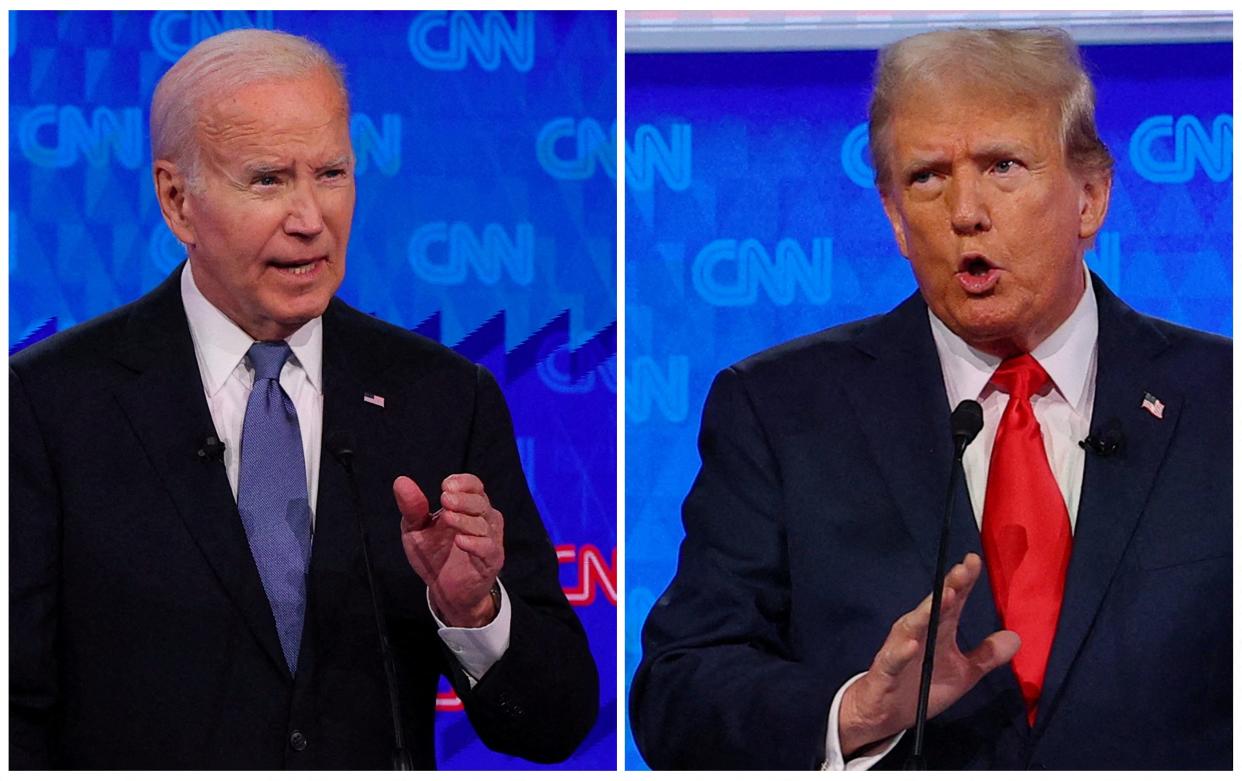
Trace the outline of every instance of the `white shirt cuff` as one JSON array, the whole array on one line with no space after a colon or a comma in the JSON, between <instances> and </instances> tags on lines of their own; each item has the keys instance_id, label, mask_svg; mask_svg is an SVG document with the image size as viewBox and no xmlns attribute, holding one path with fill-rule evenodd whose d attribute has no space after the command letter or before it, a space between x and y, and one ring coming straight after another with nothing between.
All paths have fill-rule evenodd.
<instances>
[{"instance_id":1,"label":"white shirt cuff","mask_svg":"<svg viewBox=\"0 0 1242 781\"><path fill-rule=\"evenodd\" d=\"M837 692L830 707L826 740L825 760L820 769L825 771L848 770L867 770L877 763L895 747L905 733L904 730L884 742L875 744L846 763L842 753L839 731L839 713L844 693L851 685L865 674L865 671L849 679Z\"/></svg>"},{"instance_id":2,"label":"white shirt cuff","mask_svg":"<svg viewBox=\"0 0 1242 781\"><path fill-rule=\"evenodd\" d=\"M427 595L428 607L439 628L438 633L441 640L455 656L465 672L472 688L503 655L508 650L510 639L511 611L509 598L502 583L497 582L501 595L498 615L488 624L477 628L451 627L444 624L431 607L429 589Z\"/></svg>"}]
</instances>

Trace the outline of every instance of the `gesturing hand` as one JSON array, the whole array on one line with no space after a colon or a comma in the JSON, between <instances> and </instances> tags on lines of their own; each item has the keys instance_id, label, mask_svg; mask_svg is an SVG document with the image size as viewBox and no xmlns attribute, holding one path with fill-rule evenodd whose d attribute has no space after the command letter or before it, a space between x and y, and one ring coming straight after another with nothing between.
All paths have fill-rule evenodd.
<instances>
[{"instance_id":1,"label":"gesturing hand","mask_svg":"<svg viewBox=\"0 0 1242 781\"><path fill-rule=\"evenodd\" d=\"M866 745L889 737L913 725L915 719L922 660L931 610L931 594L916 608L896 621L866 674L854 682L843 695L839 715L842 754L848 756ZM941 622L937 633L936 654L928 704L928 719L941 713L968 692L983 676L1012 659L1021 644L1018 635L1005 629L990 635L974 650L964 654L957 644L956 635L962 609L981 572L982 562L978 555L970 553L946 575L941 605Z\"/></svg>"},{"instance_id":2,"label":"gesturing hand","mask_svg":"<svg viewBox=\"0 0 1242 781\"><path fill-rule=\"evenodd\" d=\"M441 510L429 515L429 504L421 488L410 477L398 476L393 485L394 498L401 513L401 539L409 563L428 587L433 608L444 623L451 626L481 627L496 617L496 606L490 592L504 561L502 514L491 505L480 479L471 473L448 476L441 484Z\"/></svg>"}]
</instances>

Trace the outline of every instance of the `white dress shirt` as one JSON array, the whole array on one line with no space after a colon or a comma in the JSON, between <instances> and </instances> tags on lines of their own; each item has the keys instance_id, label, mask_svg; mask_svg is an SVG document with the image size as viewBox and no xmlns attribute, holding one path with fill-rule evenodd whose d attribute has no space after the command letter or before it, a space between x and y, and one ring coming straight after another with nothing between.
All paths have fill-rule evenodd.
<instances>
[{"instance_id":1,"label":"white dress shirt","mask_svg":"<svg viewBox=\"0 0 1242 781\"><path fill-rule=\"evenodd\" d=\"M247 352L256 341L207 299L196 286L188 261L181 275L181 292L206 398L217 436L225 444L224 461L227 475L235 501L238 493L242 428L254 374ZM316 509L322 434L323 394L322 371L322 318L314 318L286 339L293 353L280 373L280 384L296 408L302 441L313 529Z\"/></svg>"},{"instance_id":2,"label":"white dress shirt","mask_svg":"<svg viewBox=\"0 0 1242 781\"><path fill-rule=\"evenodd\" d=\"M1096 380L1098 318L1096 298L1084 266L1085 291L1070 316L1030 353L1049 375L1051 382L1030 399L1038 422L1050 466L1067 507L1071 528L1075 529L1086 452L1077 444L1089 435ZM963 459L964 474L977 526L981 526L991 453L1002 414L1009 398L1007 393L991 383L991 377L1003 359L976 350L955 334L928 309L928 316L941 367L950 410L964 399L977 399L983 408L984 425L975 441L966 449ZM824 770L866 770L894 748L904 732L872 747L867 753L845 762L840 749L839 712L843 693L862 673L847 681L836 694L830 708Z\"/></svg>"},{"instance_id":3,"label":"white dress shirt","mask_svg":"<svg viewBox=\"0 0 1242 781\"><path fill-rule=\"evenodd\" d=\"M181 275L181 293L206 398L218 438L224 443L224 466L235 501L237 497L243 423L254 372L246 354L255 340L206 298L197 287L188 261ZM313 532L316 514L323 419L322 318L314 318L286 339L293 353L281 370L280 385L295 405L301 434ZM501 584L501 608L493 622L481 628L446 627L435 614L441 640L456 656L474 685L505 652L509 645L511 612L507 593Z\"/></svg>"},{"instance_id":4,"label":"white dress shirt","mask_svg":"<svg viewBox=\"0 0 1242 781\"><path fill-rule=\"evenodd\" d=\"M1078 443L1088 437L1095 393L1098 323L1097 304L1090 282L1072 313L1051 335L1032 350L1031 354L1050 376L1051 384L1034 395L1031 401L1040 429L1051 469L1065 501L1072 531L1075 527L1081 491L1085 452ZM1000 420L1009 398L1007 393L991 383L991 376L1001 363L1001 359L970 347L928 310L933 336L939 356L950 410L964 399L976 399L983 408L984 424L975 442L966 449L963 459L965 478L977 524L981 526L990 458Z\"/></svg>"}]
</instances>

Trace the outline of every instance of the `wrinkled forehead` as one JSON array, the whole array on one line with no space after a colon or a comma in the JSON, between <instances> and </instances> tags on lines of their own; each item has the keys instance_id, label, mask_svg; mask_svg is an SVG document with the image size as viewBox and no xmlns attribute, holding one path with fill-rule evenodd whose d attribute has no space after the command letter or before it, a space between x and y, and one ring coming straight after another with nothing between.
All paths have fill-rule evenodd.
<instances>
[{"instance_id":1,"label":"wrinkled forehead","mask_svg":"<svg viewBox=\"0 0 1242 781\"><path fill-rule=\"evenodd\" d=\"M335 81L325 72L307 77L264 81L246 85L227 94L207 97L205 108L199 111L195 127L195 137L200 146L213 155L272 147L295 147L305 152L317 152L331 157L350 152L348 103Z\"/></svg>"}]
</instances>

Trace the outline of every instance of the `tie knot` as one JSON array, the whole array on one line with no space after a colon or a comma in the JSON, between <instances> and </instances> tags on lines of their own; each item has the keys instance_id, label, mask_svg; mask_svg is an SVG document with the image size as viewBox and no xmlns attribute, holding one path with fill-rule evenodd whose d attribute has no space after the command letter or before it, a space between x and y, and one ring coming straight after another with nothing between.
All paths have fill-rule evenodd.
<instances>
[{"instance_id":1,"label":"tie knot","mask_svg":"<svg viewBox=\"0 0 1242 781\"><path fill-rule=\"evenodd\" d=\"M278 380L283 366L286 361L291 354L291 349L285 341L278 342L255 342L247 352L255 372L255 380Z\"/></svg>"},{"instance_id":2,"label":"tie knot","mask_svg":"<svg viewBox=\"0 0 1242 781\"><path fill-rule=\"evenodd\" d=\"M1051 379L1045 369L1028 353L1005 359L992 375L992 382L1011 396L1028 399Z\"/></svg>"}]
</instances>

